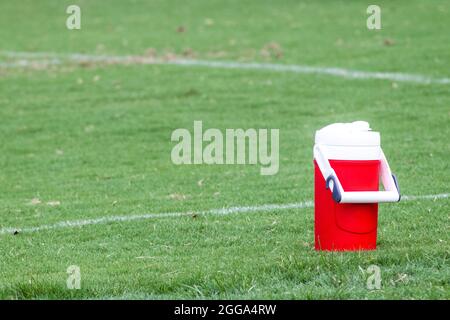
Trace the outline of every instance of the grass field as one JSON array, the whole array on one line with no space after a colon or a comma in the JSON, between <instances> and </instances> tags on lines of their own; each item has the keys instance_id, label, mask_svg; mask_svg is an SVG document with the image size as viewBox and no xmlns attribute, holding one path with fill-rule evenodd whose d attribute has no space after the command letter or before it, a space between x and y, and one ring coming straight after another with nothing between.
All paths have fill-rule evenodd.
<instances>
[{"instance_id":1,"label":"grass field","mask_svg":"<svg viewBox=\"0 0 450 320\"><path fill-rule=\"evenodd\" d=\"M450 299L449 230L450 197L431 197L380 205L378 250L367 252L327 253L314 251L314 209L309 205L304 208L257 210L227 214L201 213L220 208L290 204L313 200L312 150L314 131L330 123L366 120L382 135L382 146L400 183L402 194L412 196L449 195L450 84L368 79L348 79L337 76L253 69L132 63L77 62L65 57L76 52L93 56L143 56L170 61L182 59L342 68L372 72L392 72L421 75L435 79L450 78L450 50L448 32L450 9L449 1L378 1L382 11L382 31L367 30L367 1L191 1L96 1L4 0L0 5L0 299L106 299L218 298L329 299ZM261 176L257 165L174 165L171 161L171 132L178 128L192 129L194 120L201 120L206 128L280 128L280 168L277 176ZM82 9L82 30L66 30L66 6L75 3ZM366 289L367 267L374 264L381 268L382 290ZM174 212L187 213L179 216L107 222L110 217ZM81 269L81 290L66 289L67 269L72 264ZM92 219L90 225L77 228L61 222ZM57 54L62 63L50 63L49 53ZM54 229L26 229L56 224Z\"/></svg>"}]
</instances>

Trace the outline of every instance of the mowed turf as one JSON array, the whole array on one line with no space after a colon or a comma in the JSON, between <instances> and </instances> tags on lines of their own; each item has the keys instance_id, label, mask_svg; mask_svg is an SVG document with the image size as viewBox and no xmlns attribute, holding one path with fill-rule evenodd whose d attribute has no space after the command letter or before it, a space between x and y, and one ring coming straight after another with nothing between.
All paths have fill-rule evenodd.
<instances>
[{"instance_id":1,"label":"mowed turf","mask_svg":"<svg viewBox=\"0 0 450 320\"><path fill-rule=\"evenodd\" d=\"M377 80L348 80L334 77L253 70L232 70L162 65L81 65L69 63L45 69L0 67L0 228L41 226L66 221L150 213L193 212L189 216L119 222L36 232L0 235L0 297L5 299L40 298L249 298L300 299L319 298L394 299L449 298L449 199L420 200L380 205L378 250L369 252L323 253L314 251L313 208L221 215L202 215L198 212L223 207L295 203L313 199L312 145L315 130L330 123L366 120L382 134L382 145L405 195L448 194L449 156L450 84L418 84ZM173 1L108 1L79 1L82 11L82 31L68 31L65 26L67 4L52 1L0 3L0 50L9 51L105 54L113 55L144 54L152 47L158 57L171 56L215 60L248 61L354 68L359 70L416 73L439 78L450 77L448 42L444 30L450 14L450 6L444 1L417 1L381 2L383 30L370 32L365 28L367 3L329 1L296 3L198 1L189 5ZM192 129L194 120L202 120L205 128L276 128L280 130L280 170L276 176L260 176L258 166L173 165L170 158L172 131L178 128ZM367 268L374 264L381 268L382 290L367 290ZM67 269L72 264L81 268L81 290L66 289ZM13 57L0 53L0 62L15 61Z\"/></svg>"}]
</instances>

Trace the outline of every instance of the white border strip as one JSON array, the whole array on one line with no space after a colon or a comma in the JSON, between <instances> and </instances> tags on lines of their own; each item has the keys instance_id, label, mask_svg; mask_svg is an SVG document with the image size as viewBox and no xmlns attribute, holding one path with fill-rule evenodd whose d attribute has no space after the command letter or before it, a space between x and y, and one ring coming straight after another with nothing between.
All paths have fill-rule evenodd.
<instances>
[{"instance_id":1,"label":"white border strip","mask_svg":"<svg viewBox=\"0 0 450 320\"><path fill-rule=\"evenodd\" d=\"M175 218L195 215L215 215L217 216L241 213L266 212L296 209L312 208L314 205L313 201L307 201L303 202L286 204L269 204L254 206L233 207L196 212L192 211L188 212L154 213L135 215L113 216L106 216L94 219L87 219L58 222L54 224L43 225L34 227L24 227L20 228L8 227L0 229L0 235L19 233L29 233L49 230L71 228L110 223L136 221L152 219L171 218ZM409 196L403 196L402 201L432 200L444 199L450 197L449 193L444 194Z\"/></svg>"},{"instance_id":2,"label":"white border strip","mask_svg":"<svg viewBox=\"0 0 450 320\"><path fill-rule=\"evenodd\" d=\"M20 59L19 61L5 62L0 62L0 67L9 68L33 66L33 62L38 63L40 59L48 59L41 62L44 65L58 65L65 61L79 63L135 64L156 64L200 67L229 69L252 70L264 70L278 72L304 74L314 74L331 76L349 79L373 79L424 84L450 84L450 78L446 77L440 78L435 78L424 75L416 74L385 72L375 72L354 70L334 67L319 67L299 65L289 65L265 63L250 63L223 61L195 60L178 59L166 60L152 57L128 55L122 56L95 55L79 54L63 54L40 52L24 52L0 51L0 56L16 59Z\"/></svg>"}]
</instances>

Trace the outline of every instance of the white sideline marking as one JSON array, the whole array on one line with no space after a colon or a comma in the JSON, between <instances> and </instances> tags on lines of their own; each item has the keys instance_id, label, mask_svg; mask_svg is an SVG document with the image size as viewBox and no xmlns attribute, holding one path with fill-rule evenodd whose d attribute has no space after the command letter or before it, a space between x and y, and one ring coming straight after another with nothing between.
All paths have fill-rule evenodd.
<instances>
[{"instance_id":1,"label":"white sideline marking","mask_svg":"<svg viewBox=\"0 0 450 320\"><path fill-rule=\"evenodd\" d=\"M317 67L297 65L290 65L263 63L247 63L219 61L184 60L176 60L174 61L168 61L167 64L191 66L201 66L213 68L242 69L248 69L265 70L281 72L288 72L306 74L319 74L351 79L375 79L388 80L402 82L411 82L423 84L437 83L438 84L450 84L450 78L432 78L424 75L400 73L382 72L371 72L332 67Z\"/></svg>"},{"instance_id":2,"label":"white sideline marking","mask_svg":"<svg viewBox=\"0 0 450 320\"><path fill-rule=\"evenodd\" d=\"M44 65L60 65L63 61L97 63L95 62L129 64L157 64L187 66L198 66L212 68L265 70L279 72L288 72L302 74L315 74L332 76L350 79L377 79L404 82L410 82L424 84L450 84L450 78L445 77L441 78L435 78L424 75L403 73L387 72L375 72L355 70L333 67L318 67L299 65L289 65L265 63L250 63L223 61L195 60L178 59L170 60L158 59L150 57L129 55L123 56L92 55L82 54L61 54L41 52L22 52L0 51L0 55L22 60L18 62L0 62L0 67L8 68L21 67L26 67L33 64L25 59L51 59L42 61Z\"/></svg>"},{"instance_id":3,"label":"white sideline marking","mask_svg":"<svg viewBox=\"0 0 450 320\"><path fill-rule=\"evenodd\" d=\"M194 214L199 215L227 215L237 213L262 212L277 210L297 209L313 207L313 204L310 200L305 202L295 203L281 205L271 204L256 206L233 207L203 211L199 212L192 211L186 212L153 213L137 215L117 216L108 216L92 219L87 219L68 221L63 221L49 225L44 225L33 227L16 228L10 227L0 229L0 235L11 234L16 231L21 232L36 232L40 231L65 228L80 227L88 225L103 224L113 222L123 222L128 221L178 217L191 216Z\"/></svg>"},{"instance_id":4,"label":"white sideline marking","mask_svg":"<svg viewBox=\"0 0 450 320\"><path fill-rule=\"evenodd\" d=\"M450 196L449 192L444 194L428 195L410 196L406 195L401 197L401 200L413 201L416 200L431 200L449 198Z\"/></svg>"},{"instance_id":5,"label":"white sideline marking","mask_svg":"<svg viewBox=\"0 0 450 320\"><path fill-rule=\"evenodd\" d=\"M264 212L297 209L312 208L314 205L313 201L306 201L304 202L285 204L269 204L254 206L233 207L196 212L195 211L185 212L159 213L153 213L137 215L113 216L108 216L92 219L87 219L58 222L54 224L43 225L34 227L23 227L21 228L7 227L0 229L0 235L11 234L16 232L23 233L29 233L57 229L80 227L92 225L120 222L126 222L138 220L156 219L163 218L172 218L196 215L227 215L241 213ZM408 196L402 196L402 201L433 200L448 198L450 197L450 193L443 194Z\"/></svg>"}]
</instances>

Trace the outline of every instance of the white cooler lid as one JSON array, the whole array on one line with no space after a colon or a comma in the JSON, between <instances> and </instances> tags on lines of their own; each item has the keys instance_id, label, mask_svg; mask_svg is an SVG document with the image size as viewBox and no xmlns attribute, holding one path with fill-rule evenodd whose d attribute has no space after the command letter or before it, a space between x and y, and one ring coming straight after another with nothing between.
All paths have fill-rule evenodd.
<instances>
[{"instance_id":1,"label":"white cooler lid","mask_svg":"<svg viewBox=\"0 0 450 320\"><path fill-rule=\"evenodd\" d=\"M336 123L326 126L321 129L316 131L315 138L315 144L334 146L380 146L380 132L372 131L368 122L362 121L356 121L351 123Z\"/></svg>"}]
</instances>

